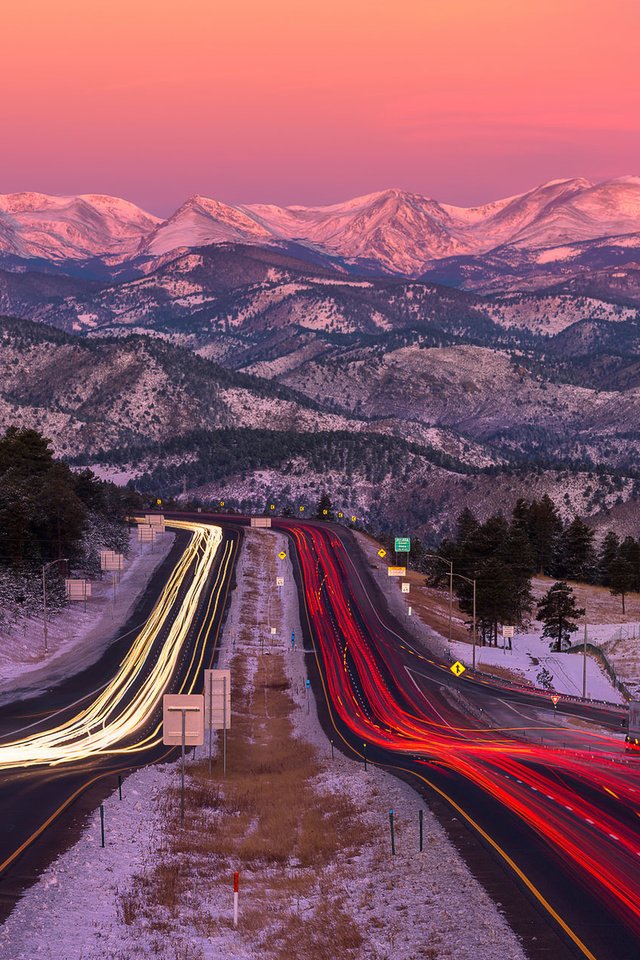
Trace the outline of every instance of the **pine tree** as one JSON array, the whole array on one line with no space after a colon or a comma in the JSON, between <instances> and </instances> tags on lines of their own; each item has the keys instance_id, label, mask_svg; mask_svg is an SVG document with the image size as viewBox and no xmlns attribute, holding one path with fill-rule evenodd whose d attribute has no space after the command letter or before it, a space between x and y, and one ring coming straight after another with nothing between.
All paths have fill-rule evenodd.
<instances>
[{"instance_id":1,"label":"pine tree","mask_svg":"<svg viewBox=\"0 0 640 960\"><path fill-rule=\"evenodd\" d=\"M629 535L620 545L620 556L630 564L633 574L631 590L636 591L640 591L640 542Z\"/></svg>"},{"instance_id":2,"label":"pine tree","mask_svg":"<svg viewBox=\"0 0 640 960\"><path fill-rule=\"evenodd\" d=\"M560 652L565 644L569 644L571 634L577 631L578 627L574 621L584 615L585 610L577 608L575 596L571 587L564 581L560 581L553 584L539 602L537 608L537 616L544 626L542 636L550 638L555 646L555 651Z\"/></svg>"},{"instance_id":3,"label":"pine tree","mask_svg":"<svg viewBox=\"0 0 640 960\"><path fill-rule=\"evenodd\" d=\"M581 518L576 517L564 529L558 542L554 564L554 576L559 578L587 582L595 582L597 570L597 559L593 543L595 534L593 529L586 524Z\"/></svg>"},{"instance_id":4,"label":"pine tree","mask_svg":"<svg viewBox=\"0 0 640 960\"><path fill-rule=\"evenodd\" d=\"M324 520L334 520L335 518L331 500L328 494L324 491L323 491L318 502L316 513L316 518Z\"/></svg>"},{"instance_id":5,"label":"pine tree","mask_svg":"<svg viewBox=\"0 0 640 960\"><path fill-rule=\"evenodd\" d=\"M529 535L533 551L536 571L547 574L549 573L557 541L562 531L562 523L552 499L545 493L540 501L533 501L530 511L529 530Z\"/></svg>"},{"instance_id":6,"label":"pine tree","mask_svg":"<svg viewBox=\"0 0 640 960\"><path fill-rule=\"evenodd\" d=\"M598 564L599 582L605 586L609 586L609 568L618 555L620 547L620 542L619 538L614 531L609 531L605 536L602 542L598 556Z\"/></svg>"},{"instance_id":7,"label":"pine tree","mask_svg":"<svg viewBox=\"0 0 640 960\"><path fill-rule=\"evenodd\" d=\"M610 564L608 568L608 579L611 596L620 596L622 604L622 614L625 615L625 597L633 588L635 579L633 565L627 560L623 556L619 555Z\"/></svg>"}]
</instances>

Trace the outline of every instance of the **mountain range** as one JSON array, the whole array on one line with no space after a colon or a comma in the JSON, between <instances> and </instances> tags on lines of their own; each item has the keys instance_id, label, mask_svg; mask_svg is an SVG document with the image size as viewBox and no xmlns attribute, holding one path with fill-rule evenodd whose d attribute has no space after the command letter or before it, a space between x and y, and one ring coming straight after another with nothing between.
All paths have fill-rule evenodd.
<instances>
[{"instance_id":1,"label":"mountain range","mask_svg":"<svg viewBox=\"0 0 640 960\"><path fill-rule=\"evenodd\" d=\"M323 488L352 511L383 526L414 522L422 532L445 529L465 504L482 514L520 497L548 492L567 515L576 510L596 522L603 511L623 511L640 491L640 178L623 178L593 185L583 180L554 181L522 195L468 210L393 189L329 207L234 206L199 197L191 199L164 221L122 200L92 195L64 198L20 193L0 198L0 357L0 427L15 423L38 428L51 438L57 453L118 479L133 478L143 489L176 492L185 484L198 496L249 506L267 494L280 502L312 502Z\"/></svg>"},{"instance_id":2,"label":"mountain range","mask_svg":"<svg viewBox=\"0 0 640 960\"><path fill-rule=\"evenodd\" d=\"M28 267L30 261L61 267L71 264L134 269L143 273L154 269L158 259L177 251L215 244L240 243L290 251L303 248L307 255L346 272L369 272L419 277L479 291L508 290L524 281L528 290L570 282L593 268L616 275L596 278L600 284L615 280L623 294L625 273L631 273L632 298L640 286L637 263L640 246L640 177L627 176L596 183L578 178L551 181L522 194L467 209L398 189L390 189L327 206L312 207L265 204L231 204L201 196L191 197L166 219L157 218L123 199L94 195L54 197L32 192L0 196L0 262L11 269Z\"/></svg>"}]
</instances>

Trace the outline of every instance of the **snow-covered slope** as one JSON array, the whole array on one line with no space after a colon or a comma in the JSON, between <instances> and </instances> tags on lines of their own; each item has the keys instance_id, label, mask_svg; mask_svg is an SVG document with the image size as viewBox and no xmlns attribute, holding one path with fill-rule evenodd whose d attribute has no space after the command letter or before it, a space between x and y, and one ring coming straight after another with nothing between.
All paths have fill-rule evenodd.
<instances>
[{"instance_id":1,"label":"snow-covered slope","mask_svg":"<svg viewBox=\"0 0 640 960\"><path fill-rule=\"evenodd\" d=\"M167 220L158 225L141 244L140 253L158 256L183 247L195 247L203 245L233 241L242 242L264 243L272 239L272 231L258 223L249 215L239 208L200 196L194 196L188 200Z\"/></svg>"},{"instance_id":2,"label":"snow-covered slope","mask_svg":"<svg viewBox=\"0 0 640 960\"><path fill-rule=\"evenodd\" d=\"M525 193L472 208L462 208L395 188L339 203L320 207L228 204L202 196L192 197L164 222L125 201L102 196L54 197L30 193L0 196L0 252L24 258L75 259L98 257L125 260L131 256L158 258L178 249L233 242L265 246L295 243L346 261L373 264L383 271L417 276L435 262L447 258L478 257L495 250L520 252L543 251L543 257L563 257L571 244L600 243L607 237L630 238L629 249L634 250L633 237L640 234L640 177L624 177L593 184L581 178L554 180Z\"/></svg>"},{"instance_id":3,"label":"snow-covered slope","mask_svg":"<svg viewBox=\"0 0 640 960\"><path fill-rule=\"evenodd\" d=\"M18 193L0 196L0 251L24 258L43 258L49 260L84 259L93 257L110 258L124 258L136 252L142 238L160 221L128 201L108 196L92 195L57 197L36 193Z\"/></svg>"}]
</instances>

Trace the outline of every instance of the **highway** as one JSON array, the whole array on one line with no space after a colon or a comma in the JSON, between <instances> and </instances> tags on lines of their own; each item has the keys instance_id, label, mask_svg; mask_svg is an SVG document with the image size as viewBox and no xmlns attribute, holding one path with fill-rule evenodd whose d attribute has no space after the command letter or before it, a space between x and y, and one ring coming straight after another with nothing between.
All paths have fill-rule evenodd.
<instances>
[{"instance_id":1,"label":"highway","mask_svg":"<svg viewBox=\"0 0 640 960\"><path fill-rule=\"evenodd\" d=\"M365 563L357 560L350 533L334 526L273 519L273 525L290 535L297 559L306 626L315 651L317 676L324 701L326 727L360 757L382 764L415 783L437 810L456 825L451 829L464 847L471 833L478 841L469 855L481 871L487 872L487 852L499 867L498 898L531 956L578 957L594 960L636 960L640 953L640 769L634 759L625 757L620 729L621 710L575 702L558 716L547 696L492 684L469 671L458 678L408 638L406 626L394 621Z\"/></svg>"},{"instance_id":2,"label":"highway","mask_svg":"<svg viewBox=\"0 0 640 960\"><path fill-rule=\"evenodd\" d=\"M176 749L162 747L161 704L163 692L200 692L203 685L203 669L214 664L219 633L239 544L238 531L223 533L219 527L195 521L175 520L166 522L177 531L179 540L167 569L158 576L152 604L138 630L109 650L95 666L41 696L0 710L0 808L3 814L3 829L0 840L0 915L8 913L20 892L74 833L73 813L77 821L117 784L117 777L147 763L171 757Z\"/></svg>"}]
</instances>

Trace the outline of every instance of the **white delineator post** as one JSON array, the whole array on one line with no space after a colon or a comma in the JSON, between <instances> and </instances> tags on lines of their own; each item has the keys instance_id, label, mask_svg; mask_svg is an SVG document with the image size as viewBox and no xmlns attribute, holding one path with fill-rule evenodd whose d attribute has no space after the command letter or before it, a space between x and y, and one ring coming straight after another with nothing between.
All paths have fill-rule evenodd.
<instances>
[{"instance_id":1,"label":"white delineator post","mask_svg":"<svg viewBox=\"0 0 640 960\"><path fill-rule=\"evenodd\" d=\"M238 922L238 906L239 884L239 873L237 870L234 874L234 893L233 916L233 924L234 928L237 928Z\"/></svg>"}]
</instances>

